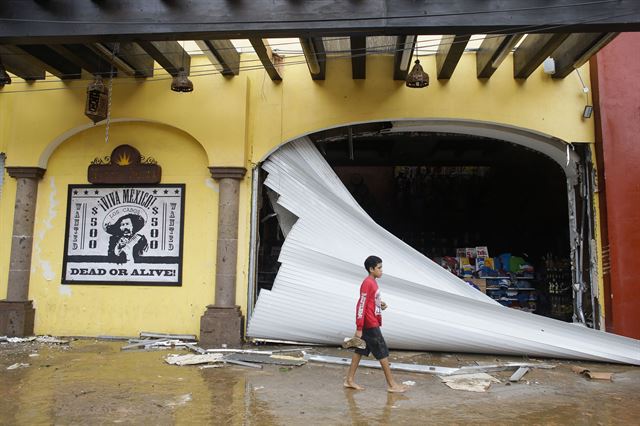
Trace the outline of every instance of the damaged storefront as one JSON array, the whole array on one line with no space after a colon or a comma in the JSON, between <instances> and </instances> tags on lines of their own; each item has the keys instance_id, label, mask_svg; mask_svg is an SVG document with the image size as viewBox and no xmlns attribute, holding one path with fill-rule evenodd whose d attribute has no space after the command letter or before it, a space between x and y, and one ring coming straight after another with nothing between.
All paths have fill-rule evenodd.
<instances>
[{"instance_id":1,"label":"damaged storefront","mask_svg":"<svg viewBox=\"0 0 640 426\"><path fill-rule=\"evenodd\" d=\"M637 363L636 341L600 332L604 325L598 212L593 160L594 125L582 116L584 93L578 78L553 77L538 63L526 77L513 78L518 59L507 42L493 59L482 56L493 40L482 35L471 48L461 49L447 77L443 75L437 48L454 46L449 38L400 40L371 36L365 78L354 78L352 57L341 55L348 40L321 39L327 57L309 67L286 50L275 56L278 67L253 67L237 73L194 75L191 86L166 69L144 83L133 77L102 76L110 89L108 114L95 125L86 117L89 77L66 83L47 75L47 87L6 85L0 91L0 152L6 154L6 168L0 200L0 292L8 297L0 303L5 334L29 333L80 336L134 336L145 330L197 335L204 346L239 345L246 337L334 344L353 333L353 309L366 255L377 254L384 258L385 276L381 281L390 309L385 318L385 333L392 348L539 355ZM211 68L211 43L197 44L175 57L195 70ZM417 90L405 84L414 51L423 69L433 76L430 85ZM238 60L262 63L264 52L254 46L237 48L230 42L224 46ZM309 54L309 43L294 41L299 56ZM588 83L588 65L577 66Z\"/></svg>"}]
</instances>

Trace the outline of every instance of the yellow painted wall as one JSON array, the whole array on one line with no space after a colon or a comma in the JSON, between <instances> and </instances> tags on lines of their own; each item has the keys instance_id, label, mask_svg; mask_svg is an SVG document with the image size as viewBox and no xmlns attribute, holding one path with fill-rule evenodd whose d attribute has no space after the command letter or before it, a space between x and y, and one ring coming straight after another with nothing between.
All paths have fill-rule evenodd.
<instances>
[{"instance_id":1,"label":"yellow painted wall","mask_svg":"<svg viewBox=\"0 0 640 426\"><path fill-rule=\"evenodd\" d=\"M113 334L118 335L132 335L144 330L166 330L170 332L196 331L199 327L199 320L207 303L213 303L213 290L215 254L215 227L203 224L216 224L218 188L208 174L206 154L200 145L185 133L169 127L143 123L122 123L111 126L111 137L119 143L127 143L135 147L144 155L152 155L162 167L162 183L185 183L184 254L182 287L120 286L90 285L60 285L66 213L67 184L86 183L86 167L78 166L89 164L94 157L109 155L114 144L105 144L101 127L87 130L64 142L51 156L45 176L39 186L36 227L34 238L30 298L34 300L36 311L36 333L83 335Z\"/></svg>"},{"instance_id":2,"label":"yellow painted wall","mask_svg":"<svg viewBox=\"0 0 640 426\"><path fill-rule=\"evenodd\" d=\"M109 145L104 143L104 125L93 126L83 114L87 81L14 84L0 89L0 150L6 152L8 166L39 166L48 169L39 189L30 295L37 306L36 333L96 335L101 334L133 335L144 329L197 334L204 307L213 302L217 213L217 184L209 178L208 166L244 166L249 170L240 187L237 302L246 314L251 183L251 169L282 143L314 131L360 122L411 119L459 119L491 122L530 130L567 141L594 142L593 122L580 119L585 100L578 78L572 75L558 82L538 70L525 82L512 79L512 60L509 56L490 80L477 80L474 54L465 54L450 81L437 81L434 56L421 58L424 68L431 76L431 86L420 90L406 88L402 82L392 80L393 56L367 57L367 80L352 80L350 59L329 58L326 81L311 81L306 64L283 66L281 83L273 83L263 70L245 71L233 79L214 75L191 76L196 90L188 95L169 91L170 79L161 73L146 83L124 78L115 80ZM186 183L185 238L182 288L60 285L67 183L85 183L87 167L93 158L108 155L115 146L126 143L136 146L142 154L156 158L163 169L163 182ZM0 207L0 297L6 294L15 182L7 176ZM207 64L204 57L193 58L194 70ZM581 69L588 82L588 66ZM250 55L243 55L242 61L256 59ZM42 89L65 88L61 90L38 91Z\"/></svg>"}]
</instances>

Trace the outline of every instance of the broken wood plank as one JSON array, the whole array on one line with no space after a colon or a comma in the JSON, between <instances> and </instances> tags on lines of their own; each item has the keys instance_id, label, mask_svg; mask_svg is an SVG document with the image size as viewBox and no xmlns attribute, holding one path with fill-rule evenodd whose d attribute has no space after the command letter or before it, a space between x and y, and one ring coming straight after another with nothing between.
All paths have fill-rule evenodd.
<instances>
[{"instance_id":1,"label":"broken wood plank","mask_svg":"<svg viewBox=\"0 0 640 426\"><path fill-rule=\"evenodd\" d=\"M517 382L529 371L529 367L519 367L517 371L514 373L512 375L509 379L510 382Z\"/></svg>"}]
</instances>

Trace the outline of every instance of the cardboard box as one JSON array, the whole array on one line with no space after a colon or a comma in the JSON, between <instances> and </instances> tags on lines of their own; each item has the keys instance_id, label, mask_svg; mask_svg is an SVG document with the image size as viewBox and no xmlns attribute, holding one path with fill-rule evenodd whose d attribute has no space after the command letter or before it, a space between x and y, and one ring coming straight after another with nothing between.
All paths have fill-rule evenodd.
<instances>
[{"instance_id":1,"label":"cardboard box","mask_svg":"<svg viewBox=\"0 0 640 426\"><path fill-rule=\"evenodd\" d=\"M467 281L471 282L480 288L481 291L486 294L486 286L487 288L486 279L484 278L465 278L465 281Z\"/></svg>"}]
</instances>

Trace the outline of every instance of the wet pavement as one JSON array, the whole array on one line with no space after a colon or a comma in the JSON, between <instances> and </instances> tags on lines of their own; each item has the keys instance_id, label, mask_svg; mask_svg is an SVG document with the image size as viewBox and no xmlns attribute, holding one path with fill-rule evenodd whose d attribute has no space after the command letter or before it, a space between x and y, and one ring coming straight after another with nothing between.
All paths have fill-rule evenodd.
<instances>
[{"instance_id":1,"label":"wet pavement","mask_svg":"<svg viewBox=\"0 0 640 426\"><path fill-rule=\"evenodd\" d=\"M490 373L502 383L494 383L488 391L480 393L449 389L438 377L427 374L394 372L398 381L415 381L405 394L387 394L382 371L362 368L358 370L356 381L367 388L363 391L346 390L341 386L348 367L313 363L298 367L266 365L261 370L237 366L201 369L197 366L176 366L165 364L164 357L171 353L189 353L184 350L122 352L119 348L126 343L76 339L69 346L37 343L0 343L0 425L74 424L188 424L272 425L475 424L612 425L640 424L640 368L626 365L550 360L542 360L557 366L551 370L532 370L518 383L507 385L511 372ZM392 352L390 361L454 367L482 363L536 361L517 357L405 352ZM613 382L590 380L571 371L573 365L614 373ZM351 356L346 350L322 347L308 352L324 355ZM25 367L7 370L14 363L30 364Z\"/></svg>"}]
</instances>

